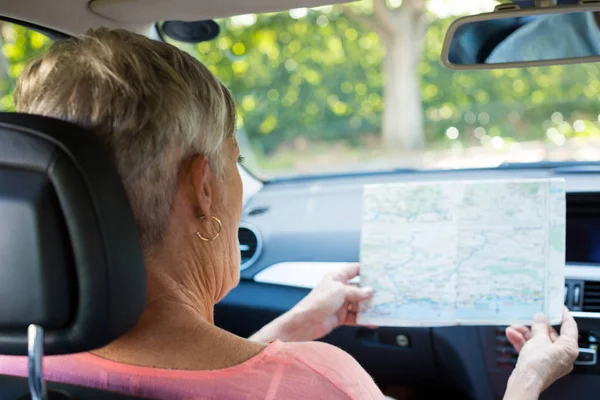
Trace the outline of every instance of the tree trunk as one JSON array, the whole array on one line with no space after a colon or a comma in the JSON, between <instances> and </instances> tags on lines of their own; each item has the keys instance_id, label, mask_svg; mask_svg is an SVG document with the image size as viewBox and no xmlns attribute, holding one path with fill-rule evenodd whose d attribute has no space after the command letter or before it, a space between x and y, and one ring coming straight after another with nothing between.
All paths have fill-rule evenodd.
<instances>
[{"instance_id":1,"label":"tree trunk","mask_svg":"<svg viewBox=\"0 0 600 400\"><path fill-rule=\"evenodd\" d=\"M420 76L418 68L422 55L427 24L425 20L425 6L426 0L403 0L401 7L394 9L389 9L386 0L373 0L373 17L369 18L355 12L349 7L344 8L346 14L356 21L367 23L372 29L378 33L385 47L386 54L383 63L384 89L384 112L382 124L382 140L385 147L391 149L409 151L422 149L425 144L424 136L423 117L420 89Z\"/></svg>"},{"instance_id":2,"label":"tree trunk","mask_svg":"<svg viewBox=\"0 0 600 400\"><path fill-rule=\"evenodd\" d=\"M399 150L409 151L421 149L425 146L423 120L423 113L421 99L419 65L422 53L423 41L426 29L422 11L415 8L407 0L400 9L393 14L393 32L389 32L383 39L386 50L386 54L383 65L384 85L384 112L382 126L382 136L384 145L388 148Z\"/></svg>"}]
</instances>

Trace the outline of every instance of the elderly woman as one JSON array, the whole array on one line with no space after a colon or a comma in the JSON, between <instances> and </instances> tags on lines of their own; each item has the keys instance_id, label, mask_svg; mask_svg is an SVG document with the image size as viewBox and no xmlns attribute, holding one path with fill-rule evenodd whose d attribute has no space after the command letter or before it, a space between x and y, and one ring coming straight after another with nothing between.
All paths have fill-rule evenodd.
<instances>
[{"instance_id":1,"label":"elderly woman","mask_svg":"<svg viewBox=\"0 0 600 400\"><path fill-rule=\"evenodd\" d=\"M332 346L310 340L318 339L338 326L356 322L350 307L371 296L372 290L350 286L346 282L358 274L358 265L342 269L328 276L302 302L247 340L218 328L213 322L214 305L238 284L240 257L237 234L242 211L242 184L237 166L240 154L235 135L235 107L230 93L199 61L171 46L120 30L97 29L76 40L57 41L45 56L32 62L19 78L15 99L19 111L50 116L72 121L89 128L105 143L123 180L142 238L147 269L148 293L146 310L135 328L108 346L89 353L45 358L45 370L47 379L117 391L153 398L268 399L379 399L384 397L371 378L350 355ZM577 327L567 311L560 337L541 318L530 329L518 326L508 332L511 341L522 352L507 392L507 399L535 399L544 388L571 370L576 349ZM17 357L0 357L0 373L26 375L26 361Z\"/></svg>"}]
</instances>

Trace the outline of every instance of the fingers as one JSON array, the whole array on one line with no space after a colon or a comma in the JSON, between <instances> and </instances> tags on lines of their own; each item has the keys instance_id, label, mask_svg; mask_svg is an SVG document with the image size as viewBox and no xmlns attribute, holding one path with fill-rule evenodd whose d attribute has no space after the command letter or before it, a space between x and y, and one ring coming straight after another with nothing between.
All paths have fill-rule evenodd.
<instances>
[{"instance_id":1,"label":"fingers","mask_svg":"<svg viewBox=\"0 0 600 400\"><path fill-rule=\"evenodd\" d=\"M531 327L532 337L545 335L543 336L549 336L549 331L547 322L545 317L543 313L539 313L535 315L535 316Z\"/></svg>"},{"instance_id":2,"label":"fingers","mask_svg":"<svg viewBox=\"0 0 600 400\"><path fill-rule=\"evenodd\" d=\"M567 308L565 306L563 314L563 319L560 331L560 335L554 343L562 348L562 354L564 358L564 364L570 365L574 362L578 355L578 328L574 319Z\"/></svg>"},{"instance_id":3,"label":"fingers","mask_svg":"<svg viewBox=\"0 0 600 400\"><path fill-rule=\"evenodd\" d=\"M515 329L511 327L510 327L506 329L506 336L508 340L518 353L519 352L520 352L524 345L525 345L527 341L523 334Z\"/></svg>"},{"instance_id":4,"label":"fingers","mask_svg":"<svg viewBox=\"0 0 600 400\"><path fill-rule=\"evenodd\" d=\"M344 325L353 326L357 325L357 316L356 312L351 312L349 311L346 316L344 323L343 322Z\"/></svg>"},{"instance_id":5,"label":"fingers","mask_svg":"<svg viewBox=\"0 0 600 400\"><path fill-rule=\"evenodd\" d=\"M359 264L353 263L352 264L348 264L333 271L332 271L330 276L335 280L341 281L341 282L345 283L349 280L355 278L359 273Z\"/></svg>"},{"instance_id":6,"label":"fingers","mask_svg":"<svg viewBox=\"0 0 600 400\"><path fill-rule=\"evenodd\" d=\"M373 289L368 287L364 288L360 288L353 286L347 285L344 289L344 296L346 300L352 303L358 303L362 301L370 299L373 295Z\"/></svg>"},{"instance_id":7,"label":"fingers","mask_svg":"<svg viewBox=\"0 0 600 400\"><path fill-rule=\"evenodd\" d=\"M558 338L559 336L557 332L553 327L549 327L550 333L550 338L552 342L555 342Z\"/></svg>"},{"instance_id":8,"label":"fingers","mask_svg":"<svg viewBox=\"0 0 600 400\"><path fill-rule=\"evenodd\" d=\"M525 340L527 340L531 339L532 335L531 329L523 325L511 325L510 328L511 328L522 334L524 336Z\"/></svg>"},{"instance_id":9,"label":"fingers","mask_svg":"<svg viewBox=\"0 0 600 400\"><path fill-rule=\"evenodd\" d=\"M358 303L362 301L367 300L372 297L374 292L372 288L367 287L363 288L353 287L355 286L346 285L344 288L344 294L346 302L354 303Z\"/></svg>"},{"instance_id":10,"label":"fingers","mask_svg":"<svg viewBox=\"0 0 600 400\"><path fill-rule=\"evenodd\" d=\"M565 338L576 342L578 339L578 328L576 323L574 319L568 309L564 307L562 324L560 330L560 336Z\"/></svg>"},{"instance_id":11,"label":"fingers","mask_svg":"<svg viewBox=\"0 0 600 400\"><path fill-rule=\"evenodd\" d=\"M344 322L343 324L349 326L356 326L360 325L357 322L358 305L354 303L348 303L347 307L347 311ZM377 329L380 327L373 325L361 325L362 327L367 328L373 330Z\"/></svg>"},{"instance_id":12,"label":"fingers","mask_svg":"<svg viewBox=\"0 0 600 400\"><path fill-rule=\"evenodd\" d=\"M512 325L506 329L506 336L509 341L519 353L525 344L532 336L532 331L527 327L523 325ZM555 342L559 336L555 329L548 325L546 325L548 332L548 334L552 342Z\"/></svg>"},{"instance_id":13,"label":"fingers","mask_svg":"<svg viewBox=\"0 0 600 400\"><path fill-rule=\"evenodd\" d=\"M358 304L362 301L369 299L373 294L373 290L370 288L360 288L348 285L344 287L344 291L346 314L343 324L346 325L356 325L357 323Z\"/></svg>"}]
</instances>

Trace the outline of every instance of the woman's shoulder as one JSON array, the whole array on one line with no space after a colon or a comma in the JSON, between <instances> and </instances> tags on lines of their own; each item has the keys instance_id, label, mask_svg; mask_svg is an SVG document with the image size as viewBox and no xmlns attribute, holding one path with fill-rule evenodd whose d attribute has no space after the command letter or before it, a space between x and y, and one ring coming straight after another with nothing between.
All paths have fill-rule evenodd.
<instances>
[{"instance_id":1,"label":"woman's shoulder","mask_svg":"<svg viewBox=\"0 0 600 400\"><path fill-rule=\"evenodd\" d=\"M316 361L320 360L339 361L347 362L348 360L358 364L350 355L343 350L327 343L315 341L305 342L283 342L277 341L271 344L275 345L279 352L296 358Z\"/></svg>"},{"instance_id":2,"label":"woman's shoulder","mask_svg":"<svg viewBox=\"0 0 600 400\"><path fill-rule=\"evenodd\" d=\"M274 342L274 349L280 358L279 362L288 363L293 363L304 369L309 373L317 374L330 382L351 398L361 398L378 399L384 397L371 377L352 356L341 349L323 342L292 342L288 343Z\"/></svg>"}]
</instances>

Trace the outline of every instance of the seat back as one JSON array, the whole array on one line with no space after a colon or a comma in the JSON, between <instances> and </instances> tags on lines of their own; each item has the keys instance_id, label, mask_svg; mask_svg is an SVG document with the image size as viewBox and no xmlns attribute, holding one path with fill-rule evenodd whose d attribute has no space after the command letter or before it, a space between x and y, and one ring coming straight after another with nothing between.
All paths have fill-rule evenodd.
<instances>
[{"instance_id":1,"label":"seat back","mask_svg":"<svg viewBox=\"0 0 600 400\"><path fill-rule=\"evenodd\" d=\"M37 360L38 380L41 376L41 350L46 354L64 354L88 351L106 345L134 326L144 309L146 297L146 282L142 250L135 222L121 181L102 145L92 133L71 123L41 116L0 112L0 355L29 355L31 360ZM30 367L30 371L37 366L35 362Z\"/></svg>"}]
</instances>

